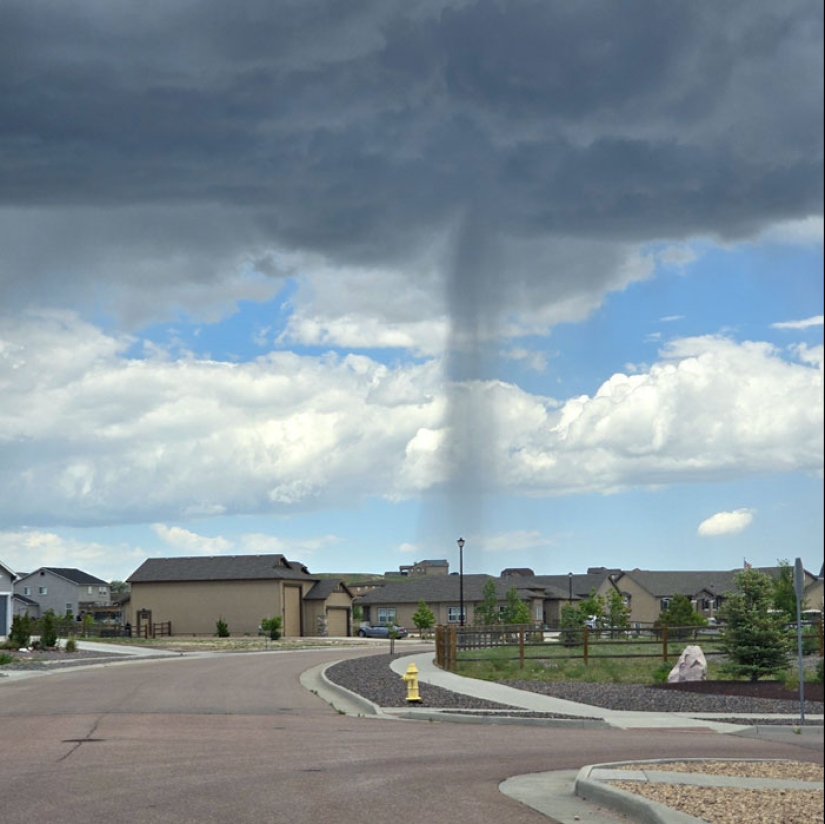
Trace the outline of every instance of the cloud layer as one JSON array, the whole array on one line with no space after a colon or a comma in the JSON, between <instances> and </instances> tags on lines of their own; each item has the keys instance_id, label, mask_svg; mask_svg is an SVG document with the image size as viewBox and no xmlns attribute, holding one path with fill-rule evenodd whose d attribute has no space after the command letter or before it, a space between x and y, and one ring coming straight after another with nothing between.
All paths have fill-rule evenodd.
<instances>
[{"instance_id":1,"label":"cloud layer","mask_svg":"<svg viewBox=\"0 0 825 824\"><path fill-rule=\"evenodd\" d=\"M511 3L368 0L346 4L314 0L267 5L209 0L180 4L151 3L135 14L114 3L58 4L9 1L0 8L0 215L0 289L9 310L30 305L34 291L41 303L99 306L133 325L186 313L212 320L241 300L270 297L297 254L310 255L327 271L359 272L370 283L393 271L424 282L429 316L445 314L467 334L525 311L541 324L583 316L608 291L628 283L628 262L645 242L701 236L747 237L780 222L822 214L822 6L809 0L781 3L612 4L520 1ZM419 287L408 285L396 301L370 308L367 289L352 288L345 318L315 296L290 330L299 338L346 337L347 318L391 320Z\"/></svg>"},{"instance_id":2,"label":"cloud layer","mask_svg":"<svg viewBox=\"0 0 825 824\"><path fill-rule=\"evenodd\" d=\"M306 357L275 351L249 363L233 364L194 358L172 361L156 355L138 359L126 353L133 340L113 337L68 314L0 323L0 380L4 401L0 416L4 460L0 469L0 524L99 524L121 520L155 522L205 515L298 511L359 502L361 495L401 498L437 491L457 462L473 466L477 456L461 452L483 442L485 466L493 469L478 483L489 491L536 495L615 491L633 486L728 479L766 471L820 470L823 459L822 348L782 353L767 345L710 337L677 340L662 349L659 361L642 374L612 376L594 395L558 400L529 394L513 384L492 380L455 384L447 379L440 360L390 367L362 355ZM447 400L458 393L464 406L486 410L472 420L473 431L456 438Z\"/></svg>"}]
</instances>

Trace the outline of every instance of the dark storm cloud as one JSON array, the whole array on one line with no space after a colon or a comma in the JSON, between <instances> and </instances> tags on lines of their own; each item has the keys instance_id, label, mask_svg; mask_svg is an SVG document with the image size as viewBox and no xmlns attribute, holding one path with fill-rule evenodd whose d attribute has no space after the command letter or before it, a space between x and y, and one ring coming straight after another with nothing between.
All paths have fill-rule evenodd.
<instances>
[{"instance_id":1,"label":"dark storm cloud","mask_svg":"<svg viewBox=\"0 0 825 824\"><path fill-rule=\"evenodd\" d=\"M485 212L504 234L599 234L638 240L700 232L747 233L773 220L819 212L822 198L822 9L820 3L562 3L544 2L421 4L404 2L300 3L5 3L0 13L2 80L0 99L3 201L17 206L212 203L250 208L267 233L282 242L365 259L406 252L428 230L454 218L468 200L485 199Z\"/></svg>"},{"instance_id":2,"label":"dark storm cloud","mask_svg":"<svg viewBox=\"0 0 825 824\"><path fill-rule=\"evenodd\" d=\"M778 221L822 212L822 7L816 2L479 2L346 1L85 3L12 2L0 4L0 294L7 309L39 302L80 307L94 300L131 326L184 311L208 320L242 297L256 298L238 273L279 249L324 254L332 265L391 266L412 274L429 251L447 276L448 309L465 340L490 338L501 315L569 300L573 293L598 296L629 282L616 273L632 247L649 240L679 240L695 235L744 237Z\"/></svg>"}]
</instances>

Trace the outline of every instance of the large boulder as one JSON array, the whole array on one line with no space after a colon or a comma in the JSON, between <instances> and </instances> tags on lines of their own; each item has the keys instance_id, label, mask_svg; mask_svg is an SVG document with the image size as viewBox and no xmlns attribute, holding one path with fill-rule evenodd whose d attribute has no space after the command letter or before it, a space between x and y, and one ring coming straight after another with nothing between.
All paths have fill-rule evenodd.
<instances>
[{"instance_id":1,"label":"large boulder","mask_svg":"<svg viewBox=\"0 0 825 824\"><path fill-rule=\"evenodd\" d=\"M689 645L684 650L669 674L667 679L668 683L705 681L707 676L707 663L701 648L697 645Z\"/></svg>"}]
</instances>

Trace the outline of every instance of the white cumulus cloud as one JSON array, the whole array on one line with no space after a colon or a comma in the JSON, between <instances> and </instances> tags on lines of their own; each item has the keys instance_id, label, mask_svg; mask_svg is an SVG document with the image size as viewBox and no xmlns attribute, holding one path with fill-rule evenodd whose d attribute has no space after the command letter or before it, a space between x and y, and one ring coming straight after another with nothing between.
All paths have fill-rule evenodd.
<instances>
[{"instance_id":1,"label":"white cumulus cloud","mask_svg":"<svg viewBox=\"0 0 825 824\"><path fill-rule=\"evenodd\" d=\"M754 510L743 508L732 511L717 513L701 523L698 528L698 534L703 537L709 537L740 533L751 525L754 515Z\"/></svg>"}]
</instances>

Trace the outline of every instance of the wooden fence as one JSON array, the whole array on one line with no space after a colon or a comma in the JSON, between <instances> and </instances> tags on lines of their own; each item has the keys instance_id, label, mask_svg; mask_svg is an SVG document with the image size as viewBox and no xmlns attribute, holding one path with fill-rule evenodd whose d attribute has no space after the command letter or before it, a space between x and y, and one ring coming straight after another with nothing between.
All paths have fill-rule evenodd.
<instances>
[{"instance_id":1,"label":"wooden fence","mask_svg":"<svg viewBox=\"0 0 825 824\"><path fill-rule=\"evenodd\" d=\"M551 631L537 625L497 625L493 626L437 626L436 631L436 663L445 670L454 671L460 655L461 661L488 660L490 656L482 651L497 648L513 648L513 653L508 660L518 660L520 668L524 666L525 659L538 658L543 660L580 658L587 664L591 658L658 658L665 662L674 656L674 648L680 651L687 642L701 644L705 657L723 655L724 627L686 627L650 626L619 630L611 629L567 628ZM803 641L810 647L815 647L822 658L825 651L822 621L803 629Z\"/></svg>"},{"instance_id":2,"label":"wooden fence","mask_svg":"<svg viewBox=\"0 0 825 824\"><path fill-rule=\"evenodd\" d=\"M89 623L63 619L58 619L56 623L56 630L59 637L66 638L70 636L85 638L123 638L146 639L172 636L172 631L171 621L150 623L144 622L139 625L107 623L103 622ZM34 622L32 629L32 634L39 635L42 629L42 618Z\"/></svg>"}]
</instances>

